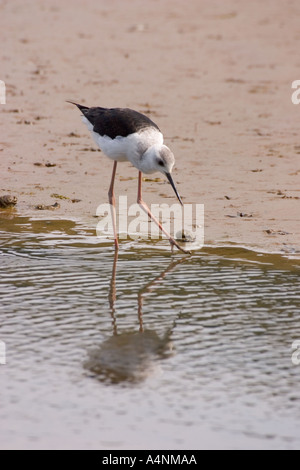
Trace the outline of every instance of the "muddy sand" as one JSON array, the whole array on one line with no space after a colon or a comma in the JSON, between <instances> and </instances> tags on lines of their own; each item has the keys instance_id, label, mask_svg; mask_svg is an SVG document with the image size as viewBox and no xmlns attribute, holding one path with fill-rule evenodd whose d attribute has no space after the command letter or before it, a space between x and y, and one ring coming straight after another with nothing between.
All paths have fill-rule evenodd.
<instances>
[{"instance_id":1,"label":"muddy sand","mask_svg":"<svg viewBox=\"0 0 300 470\"><path fill-rule=\"evenodd\" d=\"M14 209L1 209L0 213L48 218L75 218L92 228L96 223L95 215L98 204L105 202L113 164L97 148L81 121L79 111L65 101L73 100L88 106L129 107L145 113L158 124L176 158L174 178L184 203L205 204L205 244L210 245L224 245L233 243L262 251L283 253L300 257L300 141L299 136L300 106L292 103L292 81L299 79L300 6L298 1L267 0L263 2L194 0L184 3L180 0L143 0L80 1L0 0L1 49L0 54L0 79L6 83L6 104L0 104L1 135L0 140L0 195L17 196L18 202ZM144 199L149 203L175 203L176 199L171 187L158 173L144 181ZM137 171L128 163L119 164L116 182L116 195L127 195L129 203L136 201Z\"/></svg>"}]
</instances>

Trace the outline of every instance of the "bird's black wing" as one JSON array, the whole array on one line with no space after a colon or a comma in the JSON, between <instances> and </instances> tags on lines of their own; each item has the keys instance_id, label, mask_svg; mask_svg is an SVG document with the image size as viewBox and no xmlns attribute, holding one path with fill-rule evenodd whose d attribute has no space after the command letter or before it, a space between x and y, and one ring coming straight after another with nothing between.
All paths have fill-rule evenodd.
<instances>
[{"instance_id":1,"label":"bird's black wing","mask_svg":"<svg viewBox=\"0 0 300 470\"><path fill-rule=\"evenodd\" d=\"M111 109L99 107L94 107L90 108L74 103L79 108L84 115L94 127L93 131L98 133L102 136L106 135L113 139L118 136L126 137L126 136L139 131L147 127L153 127L159 131L158 126L150 119L146 116L136 111L126 108L111 108Z\"/></svg>"}]
</instances>

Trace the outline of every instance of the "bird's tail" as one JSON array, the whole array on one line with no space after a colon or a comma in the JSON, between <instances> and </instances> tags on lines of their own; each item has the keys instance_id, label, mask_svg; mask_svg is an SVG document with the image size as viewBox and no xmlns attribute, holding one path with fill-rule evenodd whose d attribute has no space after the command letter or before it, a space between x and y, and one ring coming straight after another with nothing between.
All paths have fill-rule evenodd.
<instances>
[{"instance_id":1,"label":"bird's tail","mask_svg":"<svg viewBox=\"0 0 300 470\"><path fill-rule=\"evenodd\" d=\"M83 112L84 110L86 111L90 109L86 106L81 105L71 101L67 100L66 102L74 105L78 107L79 110Z\"/></svg>"}]
</instances>

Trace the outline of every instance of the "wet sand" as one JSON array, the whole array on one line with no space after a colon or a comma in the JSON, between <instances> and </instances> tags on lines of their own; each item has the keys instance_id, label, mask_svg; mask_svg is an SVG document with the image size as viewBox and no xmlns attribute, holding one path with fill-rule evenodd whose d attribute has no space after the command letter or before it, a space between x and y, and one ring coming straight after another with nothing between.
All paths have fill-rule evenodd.
<instances>
[{"instance_id":1,"label":"wet sand","mask_svg":"<svg viewBox=\"0 0 300 470\"><path fill-rule=\"evenodd\" d=\"M182 1L127 1L115 0L108 2L85 1L2 1L0 5L1 46L0 56L1 70L0 77L6 84L6 104L1 104L0 168L1 176L0 196L6 194L17 196L18 202L11 214L41 217L76 218L90 226L96 225L94 216L98 205L106 201L112 164L96 147L81 121L79 112L65 100L73 100L90 106L129 107L145 113L159 125L176 157L175 180L184 203L203 203L205 207L205 243L209 245L236 244L264 251L300 256L300 152L299 129L300 106L291 103L291 82L299 78L299 23L300 7L298 1L201 1L191 0L183 5ZM127 195L129 203L136 201L137 171L126 163L118 166L116 190L118 195ZM144 182L144 199L149 203L175 203L176 199L169 184L163 180Z\"/></svg>"}]
</instances>

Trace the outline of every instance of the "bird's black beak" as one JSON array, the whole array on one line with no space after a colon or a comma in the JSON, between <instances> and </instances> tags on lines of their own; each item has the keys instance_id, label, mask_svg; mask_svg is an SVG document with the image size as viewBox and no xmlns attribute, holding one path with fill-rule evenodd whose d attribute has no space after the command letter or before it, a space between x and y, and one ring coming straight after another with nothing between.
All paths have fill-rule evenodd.
<instances>
[{"instance_id":1,"label":"bird's black beak","mask_svg":"<svg viewBox=\"0 0 300 470\"><path fill-rule=\"evenodd\" d=\"M179 201L182 206L183 206L182 200L181 199L175 186L174 182L170 173L166 173L166 176L170 183Z\"/></svg>"}]
</instances>

